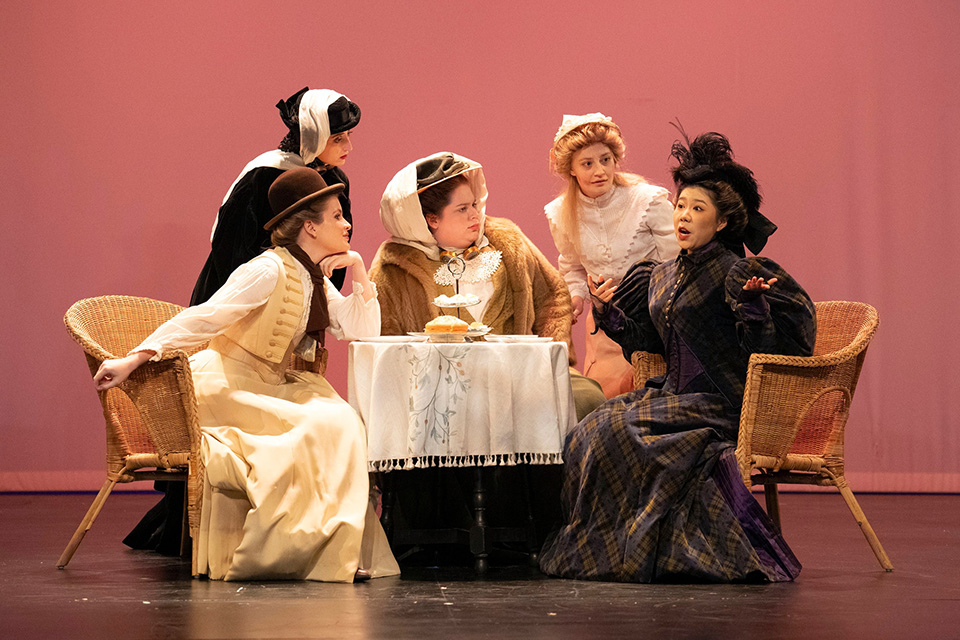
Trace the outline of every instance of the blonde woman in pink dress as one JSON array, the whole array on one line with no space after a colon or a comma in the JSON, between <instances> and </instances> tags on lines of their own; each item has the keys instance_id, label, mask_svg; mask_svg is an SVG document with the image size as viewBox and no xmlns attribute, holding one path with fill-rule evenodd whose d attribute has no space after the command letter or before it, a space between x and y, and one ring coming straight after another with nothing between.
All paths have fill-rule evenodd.
<instances>
[{"instance_id":1,"label":"blonde woman in pink dress","mask_svg":"<svg viewBox=\"0 0 960 640\"><path fill-rule=\"evenodd\" d=\"M625 146L620 129L610 118L599 112L583 115L565 115L554 140L550 155L551 169L567 181L567 188L544 208L559 256L559 269L571 294L574 322L582 315L590 300L588 281L609 288L617 284L632 264L645 259L667 261L676 257L679 251L672 220L673 208L667 189L647 183L641 176L621 171L621 164L625 155ZM591 313L586 313L587 335L583 374L599 382L607 399L633 389L632 370L620 347L595 327Z\"/></svg>"}]
</instances>

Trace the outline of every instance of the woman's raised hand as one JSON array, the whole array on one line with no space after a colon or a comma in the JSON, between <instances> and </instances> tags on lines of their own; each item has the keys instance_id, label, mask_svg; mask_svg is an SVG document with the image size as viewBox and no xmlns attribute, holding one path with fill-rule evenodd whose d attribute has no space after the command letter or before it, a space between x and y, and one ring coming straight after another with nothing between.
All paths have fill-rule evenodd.
<instances>
[{"instance_id":1,"label":"woman's raised hand","mask_svg":"<svg viewBox=\"0 0 960 640\"><path fill-rule=\"evenodd\" d=\"M117 386L126 380L134 370L156 353L152 351L142 351L117 359L108 359L103 361L93 379L97 390L102 391Z\"/></svg>"},{"instance_id":2,"label":"woman's raised hand","mask_svg":"<svg viewBox=\"0 0 960 640\"><path fill-rule=\"evenodd\" d=\"M616 290L617 286L612 279L604 279L602 275L598 276L598 281L594 281L592 276L588 275L587 279L588 285L591 295L595 297L603 303L609 302Z\"/></svg>"},{"instance_id":3,"label":"woman's raised hand","mask_svg":"<svg viewBox=\"0 0 960 640\"><path fill-rule=\"evenodd\" d=\"M743 287L744 291L754 291L762 293L762 292L770 289L772 285L777 282L777 278L772 278L766 282L763 278L755 276L748 280L747 280Z\"/></svg>"}]
</instances>

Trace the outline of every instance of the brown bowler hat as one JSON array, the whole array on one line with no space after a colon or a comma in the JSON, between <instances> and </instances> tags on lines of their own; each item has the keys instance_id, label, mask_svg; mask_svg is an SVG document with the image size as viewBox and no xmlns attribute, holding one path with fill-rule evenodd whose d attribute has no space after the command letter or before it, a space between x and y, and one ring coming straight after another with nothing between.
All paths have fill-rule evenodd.
<instances>
[{"instance_id":1,"label":"brown bowler hat","mask_svg":"<svg viewBox=\"0 0 960 640\"><path fill-rule=\"evenodd\" d=\"M344 183L328 186L316 170L305 167L299 167L285 171L275 180L268 191L268 198L274 217L264 225L264 230L271 230L280 223L283 219L307 206L320 197L339 194L345 187Z\"/></svg>"}]
</instances>

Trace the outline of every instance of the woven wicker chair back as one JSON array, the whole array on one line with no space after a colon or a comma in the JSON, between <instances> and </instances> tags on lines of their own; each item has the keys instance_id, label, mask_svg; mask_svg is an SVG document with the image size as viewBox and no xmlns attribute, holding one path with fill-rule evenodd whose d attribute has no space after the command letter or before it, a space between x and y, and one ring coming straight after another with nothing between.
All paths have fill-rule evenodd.
<instances>
[{"instance_id":1,"label":"woven wicker chair back","mask_svg":"<svg viewBox=\"0 0 960 640\"><path fill-rule=\"evenodd\" d=\"M95 373L101 362L107 358L121 357L141 342L161 324L178 313L182 308L174 304L144 298L113 295L81 300L70 307L63 318L68 331L84 350L91 374ZM182 424L184 417L180 405L166 410L167 415L150 416L168 422L180 422L179 429L170 429L151 437L144 423L142 411L131 399L129 393L140 394L176 393L167 380L152 380L144 370L137 370L128 383L99 394L107 429L107 470L110 475L119 474L132 456L147 456L165 456L174 453L188 453L190 449L190 438ZM132 479L128 472L117 478L122 482Z\"/></svg>"}]
</instances>

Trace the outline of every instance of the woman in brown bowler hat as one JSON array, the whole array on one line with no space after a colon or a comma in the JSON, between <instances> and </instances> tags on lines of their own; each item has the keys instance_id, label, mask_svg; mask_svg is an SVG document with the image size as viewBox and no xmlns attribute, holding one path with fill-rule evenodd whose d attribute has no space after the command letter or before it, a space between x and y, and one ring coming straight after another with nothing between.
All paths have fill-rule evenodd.
<instances>
[{"instance_id":1,"label":"woman in brown bowler hat","mask_svg":"<svg viewBox=\"0 0 960 640\"><path fill-rule=\"evenodd\" d=\"M170 349L186 349L209 341L209 347L190 357L202 433L201 454L205 467L198 564L201 573L223 580L298 579L344 582L399 573L369 496L365 430L359 417L320 374L286 370L292 352L310 360L327 331L341 339L380 335L380 310L375 287L368 278L362 257L349 247L349 227L337 197L343 185L328 186L316 171L305 167L286 171L270 186L269 199L274 216L263 226L271 233L272 248L237 268L208 302L186 309L164 324L125 357L104 362L93 380L101 390L121 384L142 362L158 359ZM352 294L342 296L328 277L340 267L351 270Z\"/></svg>"}]
</instances>

